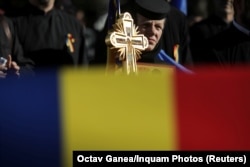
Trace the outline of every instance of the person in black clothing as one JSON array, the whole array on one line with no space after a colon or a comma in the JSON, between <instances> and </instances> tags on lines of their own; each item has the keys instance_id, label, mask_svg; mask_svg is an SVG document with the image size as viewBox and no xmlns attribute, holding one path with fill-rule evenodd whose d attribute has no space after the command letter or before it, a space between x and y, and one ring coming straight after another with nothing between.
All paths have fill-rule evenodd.
<instances>
[{"instance_id":1,"label":"person in black clothing","mask_svg":"<svg viewBox=\"0 0 250 167\"><path fill-rule=\"evenodd\" d=\"M149 1L142 2L134 0L129 0L121 6L121 13L127 12L131 13L134 19L136 26L139 26L136 14L139 13L143 15L149 11L143 12L142 10L138 10L138 4L143 6L145 2L151 4L150 9L153 14L147 17L151 18L151 20L159 20L164 18L164 24L162 28L161 36L155 48L150 52L145 52L142 55L142 59L137 60L140 62L161 63L165 63L165 62L156 58L156 56L162 48L168 55L168 56L175 60L179 63L184 65L188 65L192 64L192 59L189 50L188 41L188 28L187 21L185 15L175 8L170 6L167 0L160 1L165 5L160 7L166 8L166 13L162 14L162 18L154 17L154 14L160 13L159 8L157 5L158 1ZM107 32L107 23L102 32L98 36L96 48L96 56L94 62L91 63L95 65L98 64L106 64L107 57L102 54L106 53L106 49L105 39ZM177 58L174 57L174 47L179 47L179 57ZM147 56L151 53L151 56ZM146 61L145 57L148 57ZM142 31L141 33L145 35Z\"/></svg>"},{"instance_id":2,"label":"person in black clothing","mask_svg":"<svg viewBox=\"0 0 250 167\"><path fill-rule=\"evenodd\" d=\"M206 45L206 41L210 39L212 37L223 31L229 27L233 20L234 15L233 4L233 0L214 0L212 1L211 1L214 11L211 13L209 17L197 23L190 27L190 46L191 52L193 59L195 65L199 65L203 64L208 63L209 59L208 61L204 55L204 51L207 46Z\"/></svg>"},{"instance_id":3,"label":"person in black clothing","mask_svg":"<svg viewBox=\"0 0 250 167\"><path fill-rule=\"evenodd\" d=\"M20 75L19 70L20 68L14 60L11 59L13 59L12 56L14 57L19 56L23 53L22 52L20 44L19 44L14 32L14 28L12 23L10 19L5 16L4 17L4 13L0 12L0 56L1 60L0 67L0 79L5 78L12 75L13 73L15 76L19 76Z\"/></svg>"},{"instance_id":4,"label":"person in black clothing","mask_svg":"<svg viewBox=\"0 0 250 167\"><path fill-rule=\"evenodd\" d=\"M166 18L165 27L163 34L163 48L167 54L177 62L185 66L192 66L193 64L193 59L190 51L189 42L189 36L188 21L186 15L184 14L178 9L172 6L171 6ZM174 50L175 47L178 47L178 56L180 57L175 57Z\"/></svg>"},{"instance_id":5,"label":"person in black clothing","mask_svg":"<svg viewBox=\"0 0 250 167\"><path fill-rule=\"evenodd\" d=\"M13 18L14 23L17 33L19 39L22 46L24 52L23 56L17 58L17 62L21 67L21 71L26 72L33 74L36 69L45 68L52 68L66 66L76 66L76 67L88 64L87 56L85 53L85 40L83 28L73 15L68 14L62 10L58 9L54 7L55 0L29 0L29 3L21 9L17 16Z\"/></svg>"},{"instance_id":6,"label":"person in black clothing","mask_svg":"<svg viewBox=\"0 0 250 167\"><path fill-rule=\"evenodd\" d=\"M235 19L229 29L226 30L217 35L208 42L208 43L211 47L208 52L207 56L211 61L212 62L224 66L222 67L227 66L229 65L230 67L236 65L249 64L250 62L250 1L248 0L234 0Z\"/></svg>"}]
</instances>

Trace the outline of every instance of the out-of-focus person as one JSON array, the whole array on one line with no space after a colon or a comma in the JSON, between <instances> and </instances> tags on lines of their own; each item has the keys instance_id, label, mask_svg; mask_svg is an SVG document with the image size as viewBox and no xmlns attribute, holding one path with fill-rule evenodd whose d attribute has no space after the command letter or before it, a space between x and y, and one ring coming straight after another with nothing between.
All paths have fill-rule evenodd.
<instances>
[{"instance_id":1,"label":"out-of-focus person","mask_svg":"<svg viewBox=\"0 0 250 167\"><path fill-rule=\"evenodd\" d=\"M19 77L20 73L19 72L20 68L17 64L13 59L14 56L14 58L21 55L22 53L21 47L15 34L13 25L11 21L8 17L4 16L4 11L2 10L0 10L0 80L9 76L14 76L12 75Z\"/></svg>"},{"instance_id":2,"label":"out-of-focus person","mask_svg":"<svg viewBox=\"0 0 250 167\"><path fill-rule=\"evenodd\" d=\"M250 63L250 1L248 0L234 0L233 4L234 8L235 14L233 22L228 29L225 30L214 37L210 40L209 39L208 45L210 46L208 51L207 54L208 59L213 63L218 64L224 67L229 66L229 67L241 65L249 65Z\"/></svg>"},{"instance_id":3,"label":"out-of-focus person","mask_svg":"<svg viewBox=\"0 0 250 167\"><path fill-rule=\"evenodd\" d=\"M192 59L189 51L188 42L188 27L186 18L184 14L180 11L174 7L169 4L168 0L163 0L166 2L161 2L167 6L167 12L162 17L164 25L157 29L157 31L161 30L160 32L160 36L157 35L157 44L152 51L147 53L145 51L142 55L142 59L137 62L146 61L153 63L166 63L163 61L158 59L156 56L161 49L165 51L170 58L183 65L188 65L192 64ZM107 57L102 54L107 52L107 47L105 43L105 38L108 31L107 28L107 22L105 27L98 37L96 48L96 55L94 60L91 64L98 65L102 65L106 63ZM140 13L145 14L140 11L141 10L133 6L137 3L143 4L143 2L138 2L135 0L126 0L122 1L121 10L122 13L127 12L131 13L133 18L135 22L135 25L139 27L139 30L142 26L141 24L138 20L136 13ZM148 3L152 6L147 10L156 10L152 12L153 14L147 19L152 18L151 20L157 21L161 20L159 18L155 19L154 16L154 12L156 14L158 13L157 8L153 9L160 2L152 2L154 1ZM152 34L156 33L155 28L152 27L157 25L152 24L151 31L155 31ZM141 31L141 33L146 34L146 32ZM179 56L175 56L176 54L177 51ZM150 54L152 56L146 56Z\"/></svg>"},{"instance_id":4,"label":"out-of-focus person","mask_svg":"<svg viewBox=\"0 0 250 167\"><path fill-rule=\"evenodd\" d=\"M234 17L233 0L213 0L209 3L212 3L212 7L213 11L207 18L197 23L190 27L190 46L193 59L195 64L197 65L206 63L208 60L203 56L204 52L204 50L207 46L206 41L210 38L214 36L228 28L232 22Z\"/></svg>"},{"instance_id":5,"label":"out-of-focus person","mask_svg":"<svg viewBox=\"0 0 250 167\"><path fill-rule=\"evenodd\" d=\"M82 25L78 22L74 16L67 13L63 10L59 9L54 6L56 0L29 0L26 6L20 9L18 15L13 18L14 24L16 31L24 52L23 56L17 58L17 63L21 66L21 70L28 75L34 75L37 69L48 68L55 68L65 66L79 67L83 66L87 66L88 62L87 56L85 53L85 40L84 31Z\"/></svg>"}]
</instances>

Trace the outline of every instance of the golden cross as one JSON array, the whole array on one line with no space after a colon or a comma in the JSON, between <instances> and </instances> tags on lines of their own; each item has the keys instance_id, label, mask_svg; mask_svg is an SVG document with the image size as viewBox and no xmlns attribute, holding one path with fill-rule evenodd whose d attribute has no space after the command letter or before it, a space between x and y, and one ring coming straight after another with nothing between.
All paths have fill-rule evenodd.
<instances>
[{"instance_id":1,"label":"golden cross","mask_svg":"<svg viewBox=\"0 0 250 167\"><path fill-rule=\"evenodd\" d=\"M132 17L128 12L124 12L126 13L120 15L120 17L117 21L113 26L114 28L114 32L110 32L106 39L107 46L108 45L110 45L114 47L111 49L116 49L119 54L119 61L123 61L123 65L125 68L127 74L133 73L137 73L137 66L136 62L140 57L141 51L146 49L148 46L148 42L147 38L143 35L142 34L138 34L137 28L135 28Z\"/></svg>"}]
</instances>

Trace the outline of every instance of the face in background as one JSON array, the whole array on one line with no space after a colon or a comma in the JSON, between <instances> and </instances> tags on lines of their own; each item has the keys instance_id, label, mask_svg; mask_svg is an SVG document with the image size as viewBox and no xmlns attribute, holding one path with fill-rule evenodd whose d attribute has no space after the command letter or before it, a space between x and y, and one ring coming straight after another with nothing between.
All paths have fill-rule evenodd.
<instances>
[{"instance_id":1,"label":"face in background","mask_svg":"<svg viewBox=\"0 0 250 167\"><path fill-rule=\"evenodd\" d=\"M216 12L220 14L221 15L227 15L232 14L234 13L233 4L233 0L213 0L213 2Z\"/></svg>"},{"instance_id":2,"label":"face in background","mask_svg":"<svg viewBox=\"0 0 250 167\"><path fill-rule=\"evenodd\" d=\"M147 47L146 51L152 51L158 43L162 35L164 27L165 22L165 18L160 20L151 20L139 14L136 15L136 20L139 32L145 36L147 37L149 44L148 49Z\"/></svg>"}]
</instances>

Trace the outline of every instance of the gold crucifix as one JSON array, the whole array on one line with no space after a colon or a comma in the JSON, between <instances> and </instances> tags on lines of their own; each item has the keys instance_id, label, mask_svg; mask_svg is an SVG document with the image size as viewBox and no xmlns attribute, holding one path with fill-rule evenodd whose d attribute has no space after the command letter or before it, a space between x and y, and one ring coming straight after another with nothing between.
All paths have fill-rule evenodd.
<instances>
[{"instance_id":1,"label":"gold crucifix","mask_svg":"<svg viewBox=\"0 0 250 167\"><path fill-rule=\"evenodd\" d=\"M138 33L137 29L133 23L133 20L131 15L127 12L124 12L126 13L120 15L119 19L117 21L113 26L114 27L114 31L113 32L109 32L108 36L106 38L106 44L110 47L111 45L111 50L115 50L115 52L111 52L111 54L118 54L119 61L122 61L123 68L125 69L127 74L136 73L137 73L137 61L140 57L141 51L146 49L148 46L148 42L147 38L143 35ZM108 56L116 58L118 56L108 55Z\"/></svg>"}]
</instances>

